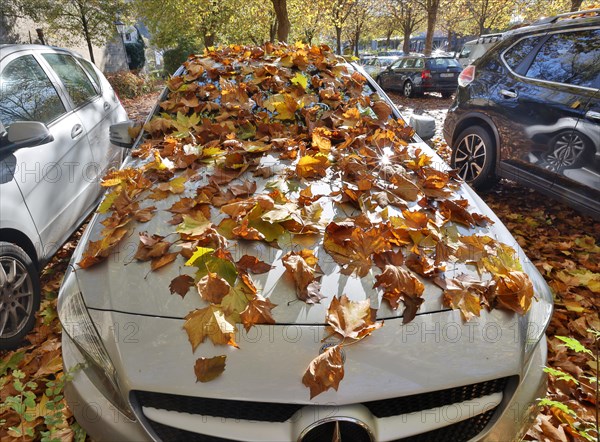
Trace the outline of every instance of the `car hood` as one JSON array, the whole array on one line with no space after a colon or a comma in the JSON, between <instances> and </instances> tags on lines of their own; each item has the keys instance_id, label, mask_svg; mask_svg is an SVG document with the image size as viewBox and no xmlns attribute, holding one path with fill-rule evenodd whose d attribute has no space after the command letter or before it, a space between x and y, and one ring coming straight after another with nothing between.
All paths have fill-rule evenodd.
<instances>
[{"instance_id":1,"label":"car hood","mask_svg":"<svg viewBox=\"0 0 600 442\"><path fill-rule=\"evenodd\" d=\"M259 241L230 240L229 250L236 261L244 255L255 256L273 267L266 273L252 275L252 279L261 294L277 306L271 311L277 324L323 324L332 296L346 295L350 300L360 301L368 298L379 319L402 317L403 305L393 311L387 302L382 302L381 290L374 289L375 277L381 272L375 267L364 277L342 275L339 266L315 240L296 235L291 239L279 241L279 249ZM185 274L194 275L194 267L185 266L185 258L178 256L175 262L156 271L150 271L149 262L140 262L134 259L139 242L139 234L143 232L165 236L172 234L176 226L169 224L172 214L166 210L184 196L193 196L197 188L207 184L206 179L186 184L185 194L174 195L157 202L148 200L144 206L154 205L157 209L155 215L148 223L137 223L128 235L105 261L85 270L76 268L76 273L87 308L170 318L183 318L192 310L208 306L193 287L184 298L170 292L169 285L175 277ZM308 304L297 299L293 280L286 273L281 258L290 250L298 250L303 248L314 250L323 273L321 281L321 294L325 297L320 303ZM519 257L525 256L502 223L479 197L466 185L461 185L455 196L469 201L470 210L489 217L494 223L484 228L478 227L469 229L456 225L461 234L484 234L503 243L516 247ZM429 279L417 276L424 285L423 303L418 311L418 315L447 310L442 304L442 290ZM73 257L73 263L80 262L87 242L98 240L104 226L100 223L107 215L96 214L85 232ZM448 264L446 273L458 274L465 273L479 278L475 267L462 264ZM541 285L535 287L540 275L532 264L526 260L522 264L526 272L533 276L534 286L536 290L547 290ZM443 170L448 168L424 142L414 145L432 155L438 162L437 167ZM341 215L334 212L333 204L323 202L324 217L332 219ZM258 177L256 194L260 194L269 180ZM224 215L213 207L212 222L216 225ZM326 187L319 188L313 184L313 191L328 192ZM170 251L178 251L175 244ZM356 215L350 210L346 215Z\"/></svg>"}]
</instances>

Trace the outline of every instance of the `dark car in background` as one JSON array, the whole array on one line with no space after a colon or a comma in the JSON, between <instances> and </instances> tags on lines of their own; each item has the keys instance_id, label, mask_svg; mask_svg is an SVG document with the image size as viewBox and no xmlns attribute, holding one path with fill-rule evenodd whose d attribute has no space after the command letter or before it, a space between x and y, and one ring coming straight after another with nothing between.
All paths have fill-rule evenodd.
<instances>
[{"instance_id":1,"label":"dark car in background","mask_svg":"<svg viewBox=\"0 0 600 442\"><path fill-rule=\"evenodd\" d=\"M458 77L462 69L460 64L455 58L449 57L408 56L401 58L379 74L376 80L384 90L400 91L405 96L410 98L416 95L421 95L426 92L440 92L444 98L450 97L456 90L458 83Z\"/></svg>"},{"instance_id":2,"label":"dark car in background","mask_svg":"<svg viewBox=\"0 0 600 442\"><path fill-rule=\"evenodd\" d=\"M452 164L464 180L480 190L488 189L500 177L512 179L541 191L599 219L600 216L600 8L551 17L524 28L506 33L504 39L481 58L464 70L460 77L457 95L448 112L444 127L444 138L452 148Z\"/></svg>"}]
</instances>

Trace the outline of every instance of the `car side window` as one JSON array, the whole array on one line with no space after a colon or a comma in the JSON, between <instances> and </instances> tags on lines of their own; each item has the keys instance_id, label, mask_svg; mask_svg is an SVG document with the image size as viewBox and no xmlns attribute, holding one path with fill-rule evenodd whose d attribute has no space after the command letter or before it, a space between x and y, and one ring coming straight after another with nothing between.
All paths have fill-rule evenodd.
<instances>
[{"instance_id":1,"label":"car side window","mask_svg":"<svg viewBox=\"0 0 600 442\"><path fill-rule=\"evenodd\" d=\"M600 29L572 32L558 33L551 36L541 47L525 75L530 78L538 79L572 85L597 88L600 74Z\"/></svg>"},{"instance_id":2,"label":"car side window","mask_svg":"<svg viewBox=\"0 0 600 442\"><path fill-rule=\"evenodd\" d=\"M97 91L100 92L101 90L101 84L100 79L96 71L91 63L84 59L78 58L79 63L80 63L96 84Z\"/></svg>"},{"instance_id":3,"label":"car side window","mask_svg":"<svg viewBox=\"0 0 600 442\"><path fill-rule=\"evenodd\" d=\"M416 67L415 66L415 59L407 59L405 65L402 67L408 69Z\"/></svg>"},{"instance_id":4,"label":"car side window","mask_svg":"<svg viewBox=\"0 0 600 442\"><path fill-rule=\"evenodd\" d=\"M519 66L525 59L536 47L544 37L543 35L539 35L521 39L504 53L503 58L507 65L513 70L517 70Z\"/></svg>"},{"instance_id":5,"label":"car side window","mask_svg":"<svg viewBox=\"0 0 600 442\"><path fill-rule=\"evenodd\" d=\"M36 121L48 124L57 119L66 112L64 105L54 86L33 55L25 55L8 63L0 75L0 120L7 129L14 121Z\"/></svg>"},{"instance_id":6,"label":"car side window","mask_svg":"<svg viewBox=\"0 0 600 442\"><path fill-rule=\"evenodd\" d=\"M413 67L418 68L422 68L424 67L424 63L422 59L418 59L417 61L416 59L415 66Z\"/></svg>"},{"instance_id":7,"label":"car side window","mask_svg":"<svg viewBox=\"0 0 600 442\"><path fill-rule=\"evenodd\" d=\"M82 68L77 63L73 57L65 54L54 54L43 54L43 56L61 80L74 103L75 107L79 107L93 98L98 95L98 92Z\"/></svg>"},{"instance_id":8,"label":"car side window","mask_svg":"<svg viewBox=\"0 0 600 442\"><path fill-rule=\"evenodd\" d=\"M402 59L393 63L391 66L392 69L404 67L401 65L403 65L405 60L402 60Z\"/></svg>"}]
</instances>

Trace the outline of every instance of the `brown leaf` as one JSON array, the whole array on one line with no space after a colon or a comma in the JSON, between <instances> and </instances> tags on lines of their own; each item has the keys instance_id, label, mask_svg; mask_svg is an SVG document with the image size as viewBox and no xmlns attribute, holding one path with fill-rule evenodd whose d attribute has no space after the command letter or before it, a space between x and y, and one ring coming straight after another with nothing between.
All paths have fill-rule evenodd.
<instances>
[{"instance_id":1,"label":"brown leaf","mask_svg":"<svg viewBox=\"0 0 600 442\"><path fill-rule=\"evenodd\" d=\"M258 295L250 300L245 310L240 315L241 320L247 332L254 324L275 324L275 320L272 316L271 310L277 306L269 300Z\"/></svg>"},{"instance_id":2,"label":"brown leaf","mask_svg":"<svg viewBox=\"0 0 600 442\"><path fill-rule=\"evenodd\" d=\"M159 258L166 254L172 243L165 241L163 241L164 237L159 235L149 235L148 232L139 232L140 242L134 258L140 261L147 261L152 259Z\"/></svg>"},{"instance_id":3,"label":"brown leaf","mask_svg":"<svg viewBox=\"0 0 600 442\"><path fill-rule=\"evenodd\" d=\"M220 304L224 296L228 294L231 288L228 282L215 273L209 272L197 283L197 288L201 298L214 304Z\"/></svg>"},{"instance_id":4,"label":"brown leaf","mask_svg":"<svg viewBox=\"0 0 600 442\"><path fill-rule=\"evenodd\" d=\"M321 277L316 275L322 271L318 265L318 260L311 250L303 249L299 253L293 252L288 253L281 259L284 265L287 273L291 275L294 280L296 290L296 294L299 299L309 304L319 303L323 297L320 293L320 285L318 279Z\"/></svg>"},{"instance_id":5,"label":"brown leaf","mask_svg":"<svg viewBox=\"0 0 600 442\"><path fill-rule=\"evenodd\" d=\"M174 261L177 257L178 255L177 251L172 253L166 254L160 257L152 259L151 266L151 271L155 271Z\"/></svg>"},{"instance_id":6,"label":"brown leaf","mask_svg":"<svg viewBox=\"0 0 600 442\"><path fill-rule=\"evenodd\" d=\"M331 388L337 391L340 382L344 376L344 370L341 346L338 345L331 347L311 361L304 374L302 380L303 384L310 389L310 399Z\"/></svg>"},{"instance_id":7,"label":"brown leaf","mask_svg":"<svg viewBox=\"0 0 600 442\"><path fill-rule=\"evenodd\" d=\"M197 359L194 367L194 371L197 378L197 382L208 382L213 380L218 377L224 372L226 363L226 355L221 355L210 358L201 358Z\"/></svg>"},{"instance_id":8,"label":"brown leaf","mask_svg":"<svg viewBox=\"0 0 600 442\"><path fill-rule=\"evenodd\" d=\"M185 322L183 327L186 331L194 352L199 344L203 342L207 337L216 345L230 345L237 348L238 347L235 341L235 326L226 319L221 307L216 305L211 305L202 309L197 309L191 312L184 318Z\"/></svg>"},{"instance_id":9,"label":"brown leaf","mask_svg":"<svg viewBox=\"0 0 600 442\"><path fill-rule=\"evenodd\" d=\"M189 275L180 275L172 280L169 287L171 294L177 293L183 298L194 284L194 278Z\"/></svg>"},{"instance_id":10,"label":"brown leaf","mask_svg":"<svg viewBox=\"0 0 600 442\"><path fill-rule=\"evenodd\" d=\"M264 262L253 256L249 255L243 255L240 259L236 264L237 268L242 271L251 273L256 274L260 274L265 273L272 269L272 266Z\"/></svg>"},{"instance_id":11,"label":"brown leaf","mask_svg":"<svg viewBox=\"0 0 600 442\"><path fill-rule=\"evenodd\" d=\"M399 304L399 300L402 299L406 307L403 317L403 323L408 323L413 319L416 314L416 310L424 300L415 299L421 297L424 291L424 285L409 271L401 267L391 265L387 265L381 274L376 276L376 282L372 288L382 287L384 291L383 298L388 301L392 309L396 310ZM407 309L410 303L411 309Z\"/></svg>"},{"instance_id":12,"label":"brown leaf","mask_svg":"<svg viewBox=\"0 0 600 442\"><path fill-rule=\"evenodd\" d=\"M334 296L329 307L327 317L327 321L333 332L342 337L356 340L367 336L383 325L383 322L374 322L371 312L369 300L355 301L351 301L345 294L340 298Z\"/></svg>"}]
</instances>

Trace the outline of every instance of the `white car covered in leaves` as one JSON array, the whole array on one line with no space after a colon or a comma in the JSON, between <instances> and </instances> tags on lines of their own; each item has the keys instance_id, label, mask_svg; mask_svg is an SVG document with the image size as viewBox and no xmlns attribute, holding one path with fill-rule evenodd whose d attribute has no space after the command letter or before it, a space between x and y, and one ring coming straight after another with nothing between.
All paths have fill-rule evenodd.
<instances>
[{"instance_id":1,"label":"white car covered in leaves","mask_svg":"<svg viewBox=\"0 0 600 442\"><path fill-rule=\"evenodd\" d=\"M263 47L230 46L191 57L170 81L161 102L138 136L124 168L105 177L106 197L83 235L59 294L65 368L74 374L65 395L78 421L95 440L276 441L450 441L515 439L523 434L545 389L546 340L543 334L551 313L553 297L543 279L490 209L406 126L390 100L359 67L345 64L326 47L267 45ZM113 126L113 137L127 144L128 132Z\"/></svg>"}]
</instances>

